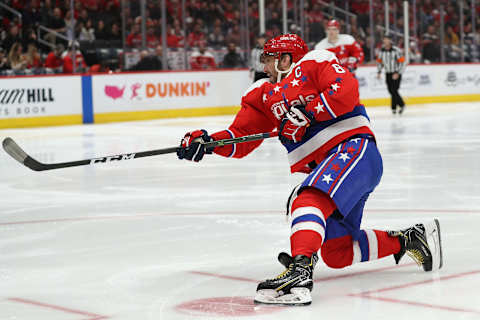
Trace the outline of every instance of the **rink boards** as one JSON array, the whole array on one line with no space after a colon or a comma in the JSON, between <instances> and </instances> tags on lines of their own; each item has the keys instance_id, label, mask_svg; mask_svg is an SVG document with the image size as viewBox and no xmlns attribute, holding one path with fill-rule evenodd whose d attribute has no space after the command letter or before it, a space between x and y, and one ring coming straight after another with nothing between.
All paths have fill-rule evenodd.
<instances>
[{"instance_id":1,"label":"rink boards","mask_svg":"<svg viewBox=\"0 0 480 320\"><path fill-rule=\"evenodd\" d=\"M8 78L0 78L0 128L30 127L56 125L100 123L119 121L142 120L161 118L188 117L233 114L238 111L242 94L250 86L252 80L247 69L239 70L223 70L196 72L156 72L86 75L64 76L40 76ZM403 75L400 92L406 99L407 104L468 101L480 100L480 64L437 64L435 65L409 65ZM377 79L377 68L372 66L358 68L356 75L359 81L361 101L368 107L389 105L390 101L383 74L381 79Z\"/></svg>"}]
</instances>

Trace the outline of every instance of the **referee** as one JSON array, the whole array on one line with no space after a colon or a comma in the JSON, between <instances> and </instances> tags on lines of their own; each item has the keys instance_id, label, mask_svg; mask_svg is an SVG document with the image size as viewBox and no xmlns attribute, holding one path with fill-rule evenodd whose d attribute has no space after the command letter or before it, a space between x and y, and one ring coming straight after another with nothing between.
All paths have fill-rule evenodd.
<instances>
[{"instance_id":1,"label":"referee","mask_svg":"<svg viewBox=\"0 0 480 320\"><path fill-rule=\"evenodd\" d=\"M398 91L400 87L401 75L405 68L405 59L400 48L392 45L391 37L388 34L383 37L383 45L377 57L377 65L378 71L377 78L379 78L380 80L382 68L385 68L386 76L386 82L391 98L391 107L393 115L397 113L397 105L398 107L398 113L402 114L405 108L405 104Z\"/></svg>"},{"instance_id":2,"label":"referee","mask_svg":"<svg viewBox=\"0 0 480 320\"><path fill-rule=\"evenodd\" d=\"M258 36L256 40L257 44L255 48L251 50L251 60L250 58L251 63L250 70L254 75L254 82L255 82L260 79L264 78L268 78L268 76L264 71L264 65L262 60L261 62L261 57L263 52L263 48L266 41L266 37L263 34Z\"/></svg>"}]
</instances>

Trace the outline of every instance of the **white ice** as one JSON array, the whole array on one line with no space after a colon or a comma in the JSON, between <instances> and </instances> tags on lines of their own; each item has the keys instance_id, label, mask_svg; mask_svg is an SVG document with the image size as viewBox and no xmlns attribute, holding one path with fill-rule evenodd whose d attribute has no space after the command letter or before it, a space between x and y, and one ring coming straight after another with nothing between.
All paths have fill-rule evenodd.
<instances>
[{"instance_id":1,"label":"white ice","mask_svg":"<svg viewBox=\"0 0 480 320\"><path fill-rule=\"evenodd\" d=\"M33 173L0 151L0 319L38 320L163 319L413 319L480 319L480 102L410 106L401 118L392 116L387 108L369 108L370 113L384 161L384 175L381 183L367 203L362 226L385 229L404 227L437 217L441 223L445 264L440 272L424 273L406 256L398 268L391 257L334 271L321 263L316 270L312 305L306 307L272 308L252 305L257 281L280 273L283 267L275 260L278 252L289 249L289 228L284 215L285 200L301 175L290 175L285 153L276 139L269 140L247 158L240 160L209 156L199 164L180 161L172 154L122 162ZM232 120L232 116L32 129L2 130L0 138L11 136L29 153L42 162L56 162L175 146L187 130L205 128L211 132L225 128Z\"/></svg>"}]
</instances>

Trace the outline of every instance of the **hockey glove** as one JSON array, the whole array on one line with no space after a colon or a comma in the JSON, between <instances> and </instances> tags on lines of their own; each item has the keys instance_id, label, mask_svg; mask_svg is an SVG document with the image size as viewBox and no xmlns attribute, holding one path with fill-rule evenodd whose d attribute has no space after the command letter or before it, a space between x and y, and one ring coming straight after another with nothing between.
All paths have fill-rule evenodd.
<instances>
[{"instance_id":1,"label":"hockey glove","mask_svg":"<svg viewBox=\"0 0 480 320\"><path fill-rule=\"evenodd\" d=\"M347 61L347 67L350 72L354 72L357 68L357 62L358 62L357 58L353 57L349 57Z\"/></svg>"},{"instance_id":2,"label":"hockey glove","mask_svg":"<svg viewBox=\"0 0 480 320\"><path fill-rule=\"evenodd\" d=\"M303 138L306 133L307 129L315 120L313 115L306 110L304 106L292 106L288 112L287 112L282 120L279 130L279 136L280 140L283 144L294 143L300 142Z\"/></svg>"},{"instance_id":3,"label":"hockey glove","mask_svg":"<svg viewBox=\"0 0 480 320\"><path fill-rule=\"evenodd\" d=\"M203 130L198 130L187 133L181 141L179 149L177 151L177 155L179 159L186 159L192 161L198 162L203 159L204 154L212 154L214 148L206 148L204 143L213 141L212 137L208 135L207 131L202 129Z\"/></svg>"}]
</instances>

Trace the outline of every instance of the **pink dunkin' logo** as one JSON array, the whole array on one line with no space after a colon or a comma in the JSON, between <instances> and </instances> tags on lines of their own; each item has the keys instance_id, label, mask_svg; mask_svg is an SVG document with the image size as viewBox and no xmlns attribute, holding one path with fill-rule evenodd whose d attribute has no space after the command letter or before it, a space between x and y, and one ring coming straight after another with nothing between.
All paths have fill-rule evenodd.
<instances>
[{"instance_id":1,"label":"pink dunkin' logo","mask_svg":"<svg viewBox=\"0 0 480 320\"><path fill-rule=\"evenodd\" d=\"M126 87L124 86L121 88L120 88L116 86L112 86L106 85L104 89L105 94L109 97L115 100L123 97L124 91Z\"/></svg>"},{"instance_id":2,"label":"pink dunkin' logo","mask_svg":"<svg viewBox=\"0 0 480 320\"><path fill-rule=\"evenodd\" d=\"M131 98L131 100L135 98L140 99L138 92L139 88L140 89L142 85L141 83L136 83L131 86L131 88L132 94L130 100Z\"/></svg>"}]
</instances>

